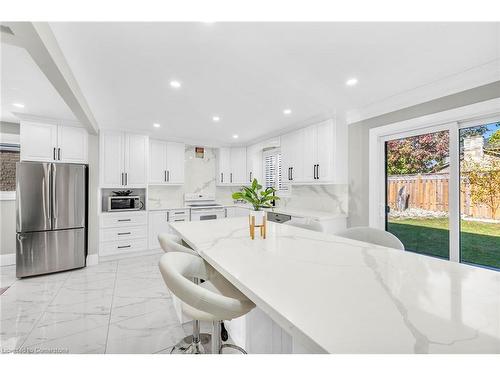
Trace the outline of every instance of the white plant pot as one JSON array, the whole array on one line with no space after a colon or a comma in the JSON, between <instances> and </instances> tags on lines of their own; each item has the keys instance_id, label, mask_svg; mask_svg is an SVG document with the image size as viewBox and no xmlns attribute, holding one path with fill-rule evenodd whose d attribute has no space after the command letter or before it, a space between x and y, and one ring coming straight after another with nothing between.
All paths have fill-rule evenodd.
<instances>
[{"instance_id":1,"label":"white plant pot","mask_svg":"<svg viewBox=\"0 0 500 375\"><path fill-rule=\"evenodd\" d=\"M255 218L255 224L256 226L260 226L263 225L266 212L264 211L250 211L250 223L252 223L252 218Z\"/></svg>"}]
</instances>

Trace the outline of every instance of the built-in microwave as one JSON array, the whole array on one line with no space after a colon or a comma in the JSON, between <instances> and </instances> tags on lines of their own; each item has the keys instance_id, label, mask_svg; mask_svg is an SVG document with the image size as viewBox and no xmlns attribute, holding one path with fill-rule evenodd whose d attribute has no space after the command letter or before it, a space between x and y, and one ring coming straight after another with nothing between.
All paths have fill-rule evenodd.
<instances>
[{"instance_id":1,"label":"built-in microwave","mask_svg":"<svg viewBox=\"0 0 500 375\"><path fill-rule=\"evenodd\" d=\"M108 205L108 211L121 211L140 210L143 208L143 204L140 200L140 196L109 196Z\"/></svg>"}]
</instances>

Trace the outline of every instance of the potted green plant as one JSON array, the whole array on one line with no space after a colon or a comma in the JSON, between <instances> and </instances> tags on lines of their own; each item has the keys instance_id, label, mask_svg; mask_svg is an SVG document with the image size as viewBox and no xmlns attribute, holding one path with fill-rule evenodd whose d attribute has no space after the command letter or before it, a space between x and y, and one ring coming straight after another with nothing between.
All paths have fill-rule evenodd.
<instances>
[{"instance_id":1,"label":"potted green plant","mask_svg":"<svg viewBox=\"0 0 500 375\"><path fill-rule=\"evenodd\" d=\"M273 188L269 187L264 190L255 178L250 186L243 186L239 191L232 194L232 198L236 200L243 200L249 203L253 206L253 209L250 213L250 222L252 221L252 217L254 218L256 227L257 226L263 225L265 213L261 208L272 208L271 202L280 198L273 194L277 191Z\"/></svg>"}]
</instances>

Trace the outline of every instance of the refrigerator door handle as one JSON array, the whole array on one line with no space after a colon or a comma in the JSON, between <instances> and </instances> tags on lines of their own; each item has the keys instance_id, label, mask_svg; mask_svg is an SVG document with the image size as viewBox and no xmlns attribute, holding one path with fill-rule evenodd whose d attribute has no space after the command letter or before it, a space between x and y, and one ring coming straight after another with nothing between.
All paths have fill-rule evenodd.
<instances>
[{"instance_id":1,"label":"refrigerator door handle","mask_svg":"<svg viewBox=\"0 0 500 375\"><path fill-rule=\"evenodd\" d=\"M52 229L56 227L57 223L57 215L56 194L56 173L57 173L55 164L51 164L50 175L50 208L51 206L50 213Z\"/></svg>"}]
</instances>

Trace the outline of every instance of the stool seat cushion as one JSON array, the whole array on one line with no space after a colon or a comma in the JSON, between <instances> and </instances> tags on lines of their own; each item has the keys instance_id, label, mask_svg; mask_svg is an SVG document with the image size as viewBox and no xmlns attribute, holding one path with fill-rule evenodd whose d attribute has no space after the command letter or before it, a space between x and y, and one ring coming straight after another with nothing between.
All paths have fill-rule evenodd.
<instances>
[{"instance_id":1,"label":"stool seat cushion","mask_svg":"<svg viewBox=\"0 0 500 375\"><path fill-rule=\"evenodd\" d=\"M230 320L245 314L255 307L255 304L251 301L233 285L200 257L180 252L170 252L163 255L160 260L159 267L163 278L169 290L183 302L183 311L194 319L201 320ZM198 285L192 282L192 278L207 280L203 283Z\"/></svg>"}]
</instances>

